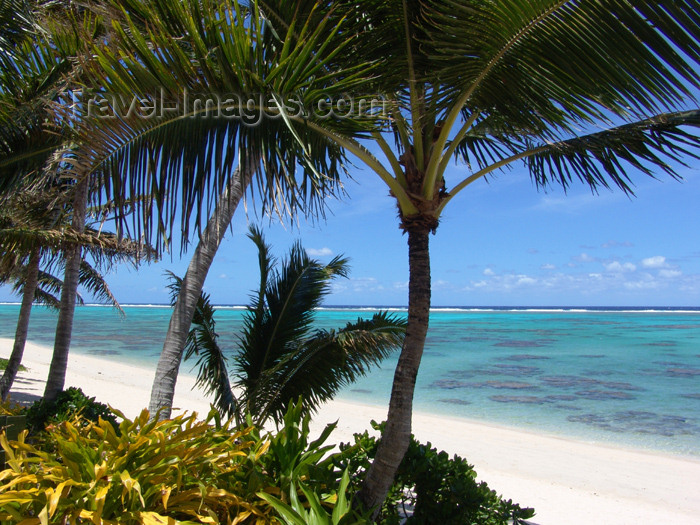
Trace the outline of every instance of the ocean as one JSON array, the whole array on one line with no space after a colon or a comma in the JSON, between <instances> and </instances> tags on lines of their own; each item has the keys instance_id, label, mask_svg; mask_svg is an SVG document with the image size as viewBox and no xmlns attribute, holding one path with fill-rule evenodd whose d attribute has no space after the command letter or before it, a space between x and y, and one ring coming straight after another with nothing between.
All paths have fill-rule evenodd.
<instances>
[{"instance_id":1,"label":"ocean","mask_svg":"<svg viewBox=\"0 0 700 525\"><path fill-rule=\"evenodd\" d=\"M700 456L700 308L671 309L649 308L439 308L432 311L430 328L417 385L414 407L419 411L500 424L592 442L626 446L681 455ZM155 367L170 317L170 308L159 306L126 306L124 318L108 307L88 306L77 308L71 352ZM387 407L396 356L341 392L339 399ZM244 311L239 307L218 307L216 312L217 328L223 348L234 353ZM319 327L340 327L363 316L370 316L375 308L328 307L317 311L316 322ZM52 346L56 314L43 307L34 307L28 339L40 344ZM0 304L0 337L13 338L19 305ZM192 372L191 364L183 363L182 372ZM403 309L395 309L397 315L406 315Z\"/></svg>"}]
</instances>

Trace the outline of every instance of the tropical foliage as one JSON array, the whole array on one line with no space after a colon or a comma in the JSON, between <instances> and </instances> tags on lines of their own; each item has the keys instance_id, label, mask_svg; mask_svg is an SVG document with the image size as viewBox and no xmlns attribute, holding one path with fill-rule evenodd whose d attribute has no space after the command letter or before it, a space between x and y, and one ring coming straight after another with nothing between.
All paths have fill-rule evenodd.
<instances>
[{"instance_id":1,"label":"tropical foliage","mask_svg":"<svg viewBox=\"0 0 700 525\"><path fill-rule=\"evenodd\" d=\"M30 228L22 215L14 213L15 227L3 231L2 244L3 254L20 256L14 265L15 274L11 278L23 287L23 306L18 324L17 350L20 359L31 306L37 285L42 283L39 273L40 262L60 252L59 262L64 274L62 281L51 279L43 283L57 291L59 281L61 294L53 356L44 394L48 398L53 398L63 389L78 287L81 281L113 299L101 278L85 261L83 246L90 241L101 259L110 248L120 244L117 236L86 230L87 200L90 191L97 191L89 177L77 177L69 170L77 140L75 123L69 116L74 93L79 90L85 41L99 37L102 25L86 16L80 35L64 22L83 9L64 2L3 2L0 6L0 17L17 16L26 22L2 27L11 33L11 38L0 38L0 43L11 58L0 65L0 200L14 209L20 198L33 203L32 212L45 216ZM39 288L39 297L51 301L50 295L42 295L43 288ZM26 266L25 278L18 271ZM131 243L129 249L138 248L139 244Z\"/></svg>"},{"instance_id":2,"label":"tropical foliage","mask_svg":"<svg viewBox=\"0 0 700 525\"><path fill-rule=\"evenodd\" d=\"M55 275L65 271L65 252L77 245L81 247L81 258L77 282L97 300L113 305L123 314L120 306L100 272L119 262L138 263L142 257L147 260L151 254L151 250L143 245L101 230L100 218L105 214L103 210L91 210L91 222L81 234L70 229L71 217L71 208L65 201L65 196L58 183L40 191L21 191L6 200L0 214L0 284L12 284L13 291L23 296L10 361L0 381L0 397L4 398L8 395L23 356L32 306L36 301L57 309L61 306L58 296L63 290L63 281ZM83 304L83 297L76 291L77 304Z\"/></svg>"},{"instance_id":3,"label":"tropical foliage","mask_svg":"<svg viewBox=\"0 0 700 525\"><path fill-rule=\"evenodd\" d=\"M40 399L31 405L25 412L27 423L27 427L31 433L40 433L49 425L56 425L66 421L74 422L78 417L82 425L91 422L98 423L100 419L111 422L116 428L118 419L108 406L100 402L96 401L94 397L88 397L80 388L70 387L59 394L55 400L51 401Z\"/></svg>"},{"instance_id":4,"label":"tropical foliage","mask_svg":"<svg viewBox=\"0 0 700 525\"><path fill-rule=\"evenodd\" d=\"M304 418L299 406L292 406L285 417L285 428L277 435L263 435L254 427L235 430L213 411L205 421L198 421L194 414L156 423L145 411L133 421L124 417L118 428L108 421L81 423L67 421L47 429L56 451L47 452L27 441L25 432L13 443L0 433L0 444L7 454L8 468L0 473L0 523L79 523L84 520L94 523L115 524L205 523L210 524L279 523L279 516L270 501L313 501L326 514L349 516L343 523L361 523L348 508L344 494L337 493L348 484L341 484L342 473L336 472L332 464L321 459L331 447L323 444L333 428L328 428L318 440L309 441L308 417ZM294 491L296 486L313 487L305 490ZM334 510L339 502L342 510Z\"/></svg>"},{"instance_id":5,"label":"tropical foliage","mask_svg":"<svg viewBox=\"0 0 700 525\"><path fill-rule=\"evenodd\" d=\"M217 408L241 422L247 414L252 414L255 424L263 424L269 417L279 424L291 400L302 398L306 409L313 410L336 394L341 387L354 381L400 346L404 336L405 322L396 316L381 312L366 320L361 319L338 330L314 329L315 312L330 291L332 279L348 275L348 260L338 256L325 265L309 257L298 241L293 245L287 257L278 267L260 230L251 227L248 237L257 245L260 271L260 284L244 317L244 327L234 355L232 368L233 384L229 382L225 356L218 342L213 315L214 310L205 294L200 298L187 342L185 358L189 359L196 355L198 360L198 384L214 395ZM180 285L176 277L172 285L175 297Z\"/></svg>"}]
</instances>

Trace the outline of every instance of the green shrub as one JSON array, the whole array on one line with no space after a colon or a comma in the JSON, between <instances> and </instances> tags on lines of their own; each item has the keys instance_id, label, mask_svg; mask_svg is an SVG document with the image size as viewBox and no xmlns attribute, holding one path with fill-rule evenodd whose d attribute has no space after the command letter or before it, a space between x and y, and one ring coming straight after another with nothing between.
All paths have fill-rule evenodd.
<instances>
[{"instance_id":1,"label":"green shrub","mask_svg":"<svg viewBox=\"0 0 700 525\"><path fill-rule=\"evenodd\" d=\"M347 471L337 469L329 453L335 446L325 444L337 424L329 424L317 439L310 441L310 415L303 409L301 400L295 404L291 403L283 418L283 426L278 432L269 434L266 438L269 443L268 451L259 459L269 482L267 492L257 494L272 506L281 520L286 524L346 525L369 522L353 510L346 494L349 478ZM256 430L251 434L259 439Z\"/></svg>"},{"instance_id":2,"label":"green shrub","mask_svg":"<svg viewBox=\"0 0 700 525\"><path fill-rule=\"evenodd\" d=\"M32 404L26 412L28 429L33 433L42 432L46 426L72 420L78 415L85 421L97 423L101 418L112 423L114 427L118 428L117 419L113 411L106 405L95 400L95 398L86 396L80 388L71 387L61 392L54 401L48 401L41 399Z\"/></svg>"},{"instance_id":3,"label":"green shrub","mask_svg":"<svg viewBox=\"0 0 700 525\"><path fill-rule=\"evenodd\" d=\"M277 434L264 434L252 427L236 431L229 423L221 423L218 412L213 410L205 421L196 421L196 414L159 422L150 421L147 410L132 422L117 412L123 420L117 429L109 421L87 422L78 418L46 427L47 438L35 444L27 444L25 431L15 443L0 435L0 444L7 455L8 468L0 473L0 525L29 519L26 524L100 523L105 524L141 524L208 523L255 524L278 523L285 518L285 505L298 509L309 508L310 523L327 523L318 519L333 519L329 523L346 525L365 522L354 517L344 491L349 479L324 457L331 447L324 444L333 427L329 426L319 439L309 440L309 417L302 415L301 404L291 405L284 419L285 425Z\"/></svg>"},{"instance_id":4,"label":"green shrub","mask_svg":"<svg viewBox=\"0 0 700 525\"><path fill-rule=\"evenodd\" d=\"M504 525L510 523L519 523L535 514L533 509L523 508L509 500L504 500L484 482L476 482L476 473L466 460L456 455L451 458L445 451L439 452L429 444L419 444L412 435L408 450L400 466L393 486L380 514L379 523L390 525L401 523L412 524L461 524ZM355 473L354 486L357 490L378 448L378 440L366 431L362 434L355 434L355 444L341 444L341 452L335 456L334 461L339 468L346 468ZM374 430L383 430L383 426L372 422Z\"/></svg>"},{"instance_id":5,"label":"green shrub","mask_svg":"<svg viewBox=\"0 0 700 525\"><path fill-rule=\"evenodd\" d=\"M12 445L1 435L0 443L6 452L9 468L0 473L0 523L15 523L21 519L36 518L36 523L100 523L139 524L173 523L176 519L188 523L274 523L272 508L255 494L256 487L249 487L250 473L267 447L267 442L249 440L247 431L237 432L217 421L196 421L196 415L184 416L161 422L149 422L148 412L144 411L135 421L123 420L118 434L110 422L104 420L82 426L65 421L48 429L56 448L55 453L43 451L25 442L25 433Z\"/></svg>"},{"instance_id":6,"label":"green shrub","mask_svg":"<svg viewBox=\"0 0 700 525\"><path fill-rule=\"evenodd\" d=\"M4 371L7 367L9 360L6 358L0 358L0 371ZM27 370L29 369L25 366L20 364L18 370L18 371L23 372L29 371Z\"/></svg>"}]
</instances>

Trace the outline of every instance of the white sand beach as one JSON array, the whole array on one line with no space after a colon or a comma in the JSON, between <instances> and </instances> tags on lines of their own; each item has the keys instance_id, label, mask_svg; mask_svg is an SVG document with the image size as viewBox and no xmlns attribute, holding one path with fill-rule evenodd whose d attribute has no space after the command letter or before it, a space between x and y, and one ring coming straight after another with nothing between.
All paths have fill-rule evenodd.
<instances>
[{"instance_id":1,"label":"white sand beach","mask_svg":"<svg viewBox=\"0 0 700 525\"><path fill-rule=\"evenodd\" d=\"M530 522L542 525L636 525L643 523L666 525L700 524L700 459L679 457L587 443L500 426L416 413L413 422L414 433L420 441L430 441L435 447L466 457L491 488L525 506L533 506L538 513ZM154 370L118 363L101 358L71 354L65 387L76 386L97 400L113 405L131 418L148 405ZM335 401L324 406L314 420L314 429L319 433L325 424L338 420L338 427L330 441L350 441L353 433L369 428L370 420L384 420L387 409ZM19 374L12 391L12 399L22 401L40 397L43 392L52 350L28 342L23 363L30 370ZM174 405L179 409L206 413L210 405L200 391L192 389L194 377L182 374L178 381ZM0 357L9 357L12 340L0 338Z\"/></svg>"}]
</instances>

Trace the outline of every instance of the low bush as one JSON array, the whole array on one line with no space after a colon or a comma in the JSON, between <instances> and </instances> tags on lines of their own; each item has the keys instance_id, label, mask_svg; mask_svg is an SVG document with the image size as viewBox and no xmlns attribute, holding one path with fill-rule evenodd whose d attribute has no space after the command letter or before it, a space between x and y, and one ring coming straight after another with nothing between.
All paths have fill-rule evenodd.
<instances>
[{"instance_id":1,"label":"low bush","mask_svg":"<svg viewBox=\"0 0 700 525\"><path fill-rule=\"evenodd\" d=\"M80 416L81 421L97 423L100 418L111 423L114 427L118 428L117 419L114 412L106 405L84 394L80 388L71 387L59 393L55 401L48 401L41 399L32 404L26 411L27 425L31 433L37 433L43 431L46 426L73 420L76 416Z\"/></svg>"},{"instance_id":2,"label":"low bush","mask_svg":"<svg viewBox=\"0 0 700 525\"><path fill-rule=\"evenodd\" d=\"M1 523L13 523L29 518L36 518L38 523L172 523L177 520L193 523L272 523L274 514L269 506L254 494L258 487L249 485L250 474L269 445L249 439L247 431L235 432L226 425L196 420L195 414L161 422L149 422L149 412L145 411L133 421L124 418L119 427L119 435L110 421L89 422L84 426L65 421L48 429L56 448L55 453L43 451L25 442L23 435L12 445L0 434L0 442L7 455L8 469L0 473L0 517Z\"/></svg>"},{"instance_id":3,"label":"low bush","mask_svg":"<svg viewBox=\"0 0 700 525\"><path fill-rule=\"evenodd\" d=\"M0 358L0 371L4 371L7 368L9 361L7 358ZM25 366L20 364L18 370L18 371L23 372L29 371L27 370L29 369Z\"/></svg>"},{"instance_id":4,"label":"low bush","mask_svg":"<svg viewBox=\"0 0 700 525\"><path fill-rule=\"evenodd\" d=\"M483 482L476 482L476 472L466 460L456 455L451 458L445 451L439 452L429 443L421 444L412 436L408 450L398 470L394 484L378 518L378 524L391 525L400 523L413 524L456 524L503 525L520 522L535 515L532 508L522 508L511 500L505 500ZM379 441L366 431L361 434L355 434L355 444L340 444L341 452L334 457L335 466L357 473L353 482L354 490L358 489L370 464L376 453ZM384 426L372 421L374 430L382 431Z\"/></svg>"},{"instance_id":5,"label":"low bush","mask_svg":"<svg viewBox=\"0 0 700 525\"><path fill-rule=\"evenodd\" d=\"M320 461L330 447L324 446L330 427L315 441L309 441L309 418L301 416L301 405L292 405L285 417L285 426L276 435L262 435L253 426L239 431L220 421L218 413L213 410L205 421L198 421L194 414L160 422L150 421L147 410L133 421L116 412L123 420L117 429L110 421L87 422L78 418L49 426L46 431L48 438L33 446L26 441L26 432L15 442L10 442L0 433L0 444L7 455L8 468L0 473L0 523L53 524L65 523L140 524L148 525L184 523L260 524L284 522L285 505L311 507L311 523L342 525L365 522L356 520L343 493L337 492L343 473L335 473L332 464Z\"/></svg>"}]
</instances>

